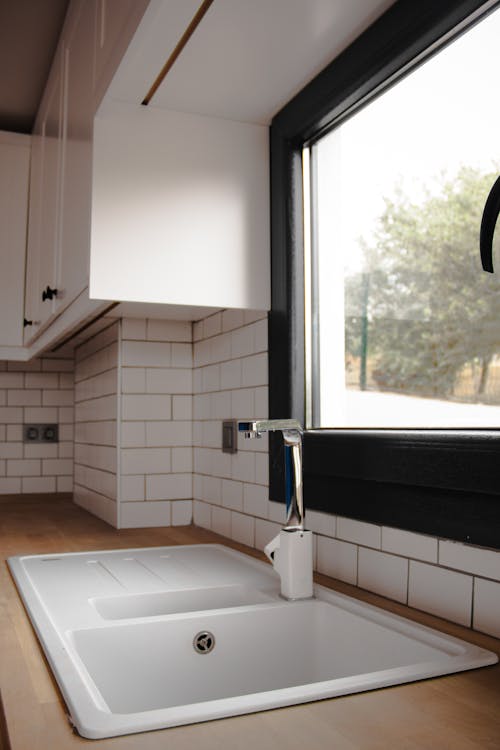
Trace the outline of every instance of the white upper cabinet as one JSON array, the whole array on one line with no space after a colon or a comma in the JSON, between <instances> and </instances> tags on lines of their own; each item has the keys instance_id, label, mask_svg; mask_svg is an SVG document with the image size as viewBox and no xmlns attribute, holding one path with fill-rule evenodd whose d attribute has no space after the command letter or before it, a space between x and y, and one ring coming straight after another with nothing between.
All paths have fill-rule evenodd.
<instances>
[{"instance_id":1,"label":"white upper cabinet","mask_svg":"<svg viewBox=\"0 0 500 750\"><path fill-rule=\"evenodd\" d=\"M0 311L1 329L0 346L21 346L23 337L23 312L27 222L28 216L28 192L30 157L30 137L11 133L0 132L0 252L1 262L0 285Z\"/></svg>"},{"instance_id":2,"label":"white upper cabinet","mask_svg":"<svg viewBox=\"0 0 500 750\"><path fill-rule=\"evenodd\" d=\"M269 212L268 127L117 102L106 103L95 122L91 254L89 291L92 298L180 305L268 309L270 300L269 279Z\"/></svg>"},{"instance_id":3,"label":"white upper cabinet","mask_svg":"<svg viewBox=\"0 0 500 750\"><path fill-rule=\"evenodd\" d=\"M61 224L57 263L57 285L58 292L55 306L58 313L74 300L88 285L92 156L93 100L93 80L94 74L92 53L94 45L95 23L95 2L81 1L75 4L69 27L63 37L64 79L63 139L60 181L60 193L61 197L60 214Z\"/></svg>"}]
</instances>

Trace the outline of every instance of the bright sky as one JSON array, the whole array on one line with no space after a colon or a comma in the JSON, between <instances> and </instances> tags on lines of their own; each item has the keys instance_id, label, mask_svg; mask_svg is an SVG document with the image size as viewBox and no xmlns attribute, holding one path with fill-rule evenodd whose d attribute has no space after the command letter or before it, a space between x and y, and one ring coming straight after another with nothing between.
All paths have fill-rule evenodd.
<instances>
[{"instance_id":1,"label":"bright sky","mask_svg":"<svg viewBox=\"0 0 500 750\"><path fill-rule=\"evenodd\" d=\"M319 146L325 166L340 177L341 244L351 261L346 264L352 268L359 259L357 238L361 235L369 236L375 221L384 209L383 198L393 194L395 185L400 184L406 194L418 201L424 184L429 189L434 178L444 171L453 176L461 165L477 166L486 170L500 168L500 103L498 73L500 69L500 10L497 10L335 131L321 141Z\"/></svg>"}]
</instances>

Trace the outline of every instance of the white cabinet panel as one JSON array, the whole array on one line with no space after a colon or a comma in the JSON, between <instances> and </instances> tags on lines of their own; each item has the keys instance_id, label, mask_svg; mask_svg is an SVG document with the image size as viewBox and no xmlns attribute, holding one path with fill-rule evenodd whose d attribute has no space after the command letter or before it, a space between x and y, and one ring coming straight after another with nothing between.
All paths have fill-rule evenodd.
<instances>
[{"instance_id":1,"label":"white cabinet panel","mask_svg":"<svg viewBox=\"0 0 500 750\"><path fill-rule=\"evenodd\" d=\"M95 16L95 2L81 1L74 4L70 27L64 38L65 78L64 113L64 131L61 167L61 230L57 264L57 294L56 308L58 312L68 306L88 284L88 267L89 261L92 148L93 103L92 95L93 77L92 55L94 42Z\"/></svg>"},{"instance_id":2,"label":"white cabinet panel","mask_svg":"<svg viewBox=\"0 0 500 750\"><path fill-rule=\"evenodd\" d=\"M25 268L27 220L28 208L28 189L30 154L30 137L0 132L0 252L1 262L0 285L0 346L18 346L22 344L23 328L24 280Z\"/></svg>"},{"instance_id":3,"label":"white cabinet panel","mask_svg":"<svg viewBox=\"0 0 500 750\"><path fill-rule=\"evenodd\" d=\"M268 132L264 126L135 106L120 102L107 102L95 123L90 286L91 298L128 301L261 309L268 309L270 301Z\"/></svg>"},{"instance_id":4,"label":"white cabinet panel","mask_svg":"<svg viewBox=\"0 0 500 750\"><path fill-rule=\"evenodd\" d=\"M55 312L55 290L57 290L57 264L60 240L61 198L61 186L60 179L64 125L63 117L64 111L64 59L62 54L58 54L54 63L50 80L50 85L42 106L41 115L42 152L41 157L41 208L39 229L40 237L39 248L38 301L38 311L36 318L42 326Z\"/></svg>"}]
</instances>

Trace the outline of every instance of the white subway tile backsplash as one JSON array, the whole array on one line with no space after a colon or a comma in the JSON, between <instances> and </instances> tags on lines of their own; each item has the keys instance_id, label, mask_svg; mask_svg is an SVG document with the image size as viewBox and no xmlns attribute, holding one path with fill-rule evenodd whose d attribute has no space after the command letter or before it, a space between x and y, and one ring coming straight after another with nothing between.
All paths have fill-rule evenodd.
<instances>
[{"instance_id":1,"label":"white subway tile backsplash","mask_svg":"<svg viewBox=\"0 0 500 750\"><path fill-rule=\"evenodd\" d=\"M228 309L223 311L222 312L222 331L229 331L244 325L244 311L239 309ZM206 324L206 318L205 321Z\"/></svg>"},{"instance_id":2,"label":"white subway tile backsplash","mask_svg":"<svg viewBox=\"0 0 500 750\"><path fill-rule=\"evenodd\" d=\"M42 406L62 406L73 407L74 400L73 391L69 390L44 390L42 393Z\"/></svg>"},{"instance_id":3,"label":"white subway tile backsplash","mask_svg":"<svg viewBox=\"0 0 500 750\"><path fill-rule=\"evenodd\" d=\"M204 391L207 392L218 391L221 386L221 368L224 367L217 364L215 365L211 365L205 366L202 370L202 386Z\"/></svg>"},{"instance_id":4,"label":"white subway tile backsplash","mask_svg":"<svg viewBox=\"0 0 500 750\"><path fill-rule=\"evenodd\" d=\"M124 448L121 452L121 470L123 475L138 474L164 474L172 471L171 462L171 448Z\"/></svg>"},{"instance_id":5,"label":"white subway tile backsplash","mask_svg":"<svg viewBox=\"0 0 500 750\"><path fill-rule=\"evenodd\" d=\"M190 344L192 335L191 323L187 321L180 321L157 319L147 319L147 338L151 341L174 342L185 342Z\"/></svg>"},{"instance_id":6,"label":"white subway tile backsplash","mask_svg":"<svg viewBox=\"0 0 500 750\"><path fill-rule=\"evenodd\" d=\"M8 425L2 425L5 431L4 439L8 442L14 442L19 441L20 443L23 439L23 428L22 424L10 424Z\"/></svg>"},{"instance_id":7,"label":"white subway tile backsplash","mask_svg":"<svg viewBox=\"0 0 500 750\"><path fill-rule=\"evenodd\" d=\"M25 378L24 387L28 389L34 388L43 389L56 389L60 387L60 377L59 373L49 373L46 372L42 373L26 373ZM0 387L6 387L2 385L2 378L0 374ZM70 376L70 383L69 387L73 387L72 379Z\"/></svg>"},{"instance_id":8,"label":"white subway tile backsplash","mask_svg":"<svg viewBox=\"0 0 500 750\"><path fill-rule=\"evenodd\" d=\"M339 539L374 548L380 549L381 545L381 528L373 524L339 516L337 518L337 530L336 535Z\"/></svg>"},{"instance_id":9,"label":"white subway tile backsplash","mask_svg":"<svg viewBox=\"0 0 500 750\"><path fill-rule=\"evenodd\" d=\"M146 372L145 368L137 368L123 367L121 373L121 385L122 393L137 393L141 394L146 392Z\"/></svg>"},{"instance_id":10,"label":"white subway tile backsplash","mask_svg":"<svg viewBox=\"0 0 500 750\"><path fill-rule=\"evenodd\" d=\"M174 447L191 446L192 442L192 425L191 421L160 421L156 422L146 422L146 447Z\"/></svg>"},{"instance_id":11,"label":"white subway tile backsplash","mask_svg":"<svg viewBox=\"0 0 500 750\"><path fill-rule=\"evenodd\" d=\"M230 394L231 401L230 414L236 419L250 419L254 417L256 413L255 402L255 389L251 388L232 390Z\"/></svg>"},{"instance_id":12,"label":"white subway tile backsplash","mask_svg":"<svg viewBox=\"0 0 500 750\"><path fill-rule=\"evenodd\" d=\"M500 639L500 583L495 582L479 578L475 578L474 583L474 606L473 627L478 630Z\"/></svg>"},{"instance_id":13,"label":"white subway tile backsplash","mask_svg":"<svg viewBox=\"0 0 500 750\"><path fill-rule=\"evenodd\" d=\"M73 476L56 476L56 492L61 493L69 493L73 492Z\"/></svg>"},{"instance_id":14,"label":"white subway tile backsplash","mask_svg":"<svg viewBox=\"0 0 500 750\"><path fill-rule=\"evenodd\" d=\"M202 323L203 327L203 338L209 338L221 333L222 329L222 313L218 312L203 319Z\"/></svg>"},{"instance_id":15,"label":"white subway tile backsplash","mask_svg":"<svg viewBox=\"0 0 500 750\"><path fill-rule=\"evenodd\" d=\"M172 416L172 407L171 396L164 394L160 395L138 394L132 395L122 395L122 419L127 421L170 420Z\"/></svg>"},{"instance_id":16,"label":"white subway tile backsplash","mask_svg":"<svg viewBox=\"0 0 500 750\"><path fill-rule=\"evenodd\" d=\"M171 505L170 501L159 501L155 502L129 502L121 504L120 513L120 528L126 528L166 527L171 525Z\"/></svg>"},{"instance_id":17,"label":"white subway tile backsplash","mask_svg":"<svg viewBox=\"0 0 500 750\"><path fill-rule=\"evenodd\" d=\"M229 480L222 480L222 505L232 510L242 511L243 507L243 484L240 482Z\"/></svg>"},{"instance_id":18,"label":"white subway tile backsplash","mask_svg":"<svg viewBox=\"0 0 500 750\"><path fill-rule=\"evenodd\" d=\"M448 567L470 573L487 578L491 578L500 581L500 553L496 550L474 547L457 542L443 540L439 540L439 564Z\"/></svg>"},{"instance_id":19,"label":"white subway tile backsplash","mask_svg":"<svg viewBox=\"0 0 500 750\"><path fill-rule=\"evenodd\" d=\"M153 368L158 367L163 368L171 366L171 346L169 343L148 341L128 341L126 340L122 342L122 366L133 366Z\"/></svg>"},{"instance_id":20,"label":"white subway tile backsplash","mask_svg":"<svg viewBox=\"0 0 500 750\"><path fill-rule=\"evenodd\" d=\"M146 493L145 492L145 478L143 474L137 475L121 476L120 483L120 496L122 502L137 501L141 501L145 500Z\"/></svg>"},{"instance_id":21,"label":"white subway tile backsplash","mask_svg":"<svg viewBox=\"0 0 500 750\"><path fill-rule=\"evenodd\" d=\"M40 390L14 390L12 389L7 391L7 402L8 406L42 406L42 396Z\"/></svg>"},{"instance_id":22,"label":"white subway tile backsplash","mask_svg":"<svg viewBox=\"0 0 500 750\"><path fill-rule=\"evenodd\" d=\"M472 600L472 577L425 563L410 561L409 576L408 605L450 620L465 626L471 626Z\"/></svg>"},{"instance_id":23,"label":"white subway tile backsplash","mask_svg":"<svg viewBox=\"0 0 500 750\"><path fill-rule=\"evenodd\" d=\"M224 362L231 359L231 334L226 333L214 337L205 342L208 346L208 363Z\"/></svg>"},{"instance_id":24,"label":"white subway tile backsplash","mask_svg":"<svg viewBox=\"0 0 500 750\"><path fill-rule=\"evenodd\" d=\"M231 334L231 358L234 359L247 356L255 353L255 340L254 331L252 326L245 326L234 330Z\"/></svg>"},{"instance_id":25,"label":"white subway tile backsplash","mask_svg":"<svg viewBox=\"0 0 500 750\"><path fill-rule=\"evenodd\" d=\"M355 585L357 581L357 549L356 545L334 539L327 537L319 536L317 539L317 568L319 572L326 575L343 581Z\"/></svg>"},{"instance_id":26,"label":"white subway tile backsplash","mask_svg":"<svg viewBox=\"0 0 500 750\"><path fill-rule=\"evenodd\" d=\"M190 447L177 447L171 449L171 470L176 473L185 473L193 471L193 449Z\"/></svg>"},{"instance_id":27,"label":"white subway tile backsplash","mask_svg":"<svg viewBox=\"0 0 500 750\"><path fill-rule=\"evenodd\" d=\"M191 369L185 368L173 369L175 368L160 368L156 369L146 369L146 391L149 393L164 394L192 394L192 389L193 377Z\"/></svg>"},{"instance_id":28,"label":"white subway tile backsplash","mask_svg":"<svg viewBox=\"0 0 500 750\"><path fill-rule=\"evenodd\" d=\"M244 483L243 500L243 511L247 514L262 518L267 518L268 514L268 490L267 486Z\"/></svg>"},{"instance_id":29,"label":"white subway tile backsplash","mask_svg":"<svg viewBox=\"0 0 500 750\"><path fill-rule=\"evenodd\" d=\"M38 443L34 444L26 444L24 447L24 457L28 459L43 458L57 458L60 454L62 458L64 456L60 453L61 443L57 444L47 443ZM70 443L72 449L72 443Z\"/></svg>"},{"instance_id":30,"label":"white subway tile backsplash","mask_svg":"<svg viewBox=\"0 0 500 750\"><path fill-rule=\"evenodd\" d=\"M193 364L193 360L192 345L189 343L171 343L171 366L175 368L191 368Z\"/></svg>"},{"instance_id":31,"label":"white subway tile backsplash","mask_svg":"<svg viewBox=\"0 0 500 750\"><path fill-rule=\"evenodd\" d=\"M392 553L419 560L437 563L438 543L436 538L390 527L382 527L382 550Z\"/></svg>"},{"instance_id":32,"label":"white subway tile backsplash","mask_svg":"<svg viewBox=\"0 0 500 750\"><path fill-rule=\"evenodd\" d=\"M207 529L211 529L211 510L212 506L206 502L198 500L193 500L193 523L197 526Z\"/></svg>"},{"instance_id":33,"label":"white subway tile backsplash","mask_svg":"<svg viewBox=\"0 0 500 750\"><path fill-rule=\"evenodd\" d=\"M241 383L243 387L252 386L260 386L267 385L268 379L268 358L266 353L260 353L249 357L245 357L242 363L242 379Z\"/></svg>"},{"instance_id":34,"label":"white subway tile backsplash","mask_svg":"<svg viewBox=\"0 0 500 750\"><path fill-rule=\"evenodd\" d=\"M242 366L240 360L233 360L222 363L220 366L220 389L227 390L240 388L242 384Z\"/></svg>"},{"instance_id":35,"label":"white subway tile backsplash","mask_svg":"<svg viewBox=\"0 0 500 750\"><path fill-rule=\"evenodd\" d=\"M235 541L248 546L253 547L255 542L255 518L236 512L232 512L231 517L231 538Z\"/></svg>"},{"instance_id":36,"label":"white subway tile backsplash","mask_svg":"<svg viewBox=\"0 0 500 750\"><path fill-rule=\"evenodd\" d=\"M231 416L231 394L227 391L212 393L208 394L209 402L209 414L211 419L215 419L221 421ZM219 423L219 429L221 429L221 425Z\"/></svg>"},{"instance_id":37,"label":"white subway tile backsplash","mask_svg":"<svg viewBox=\"0 0 500 750\"><path fill-rule=\"evenodd\" d=\"M22 477L31 476L39 476L42 474L41 467L41 461L33 459L10 459L7 460L6 473L7 477L22 476Z\"/></svg>"},{"instance_id":38,"label":"white subway tile backsplash","mask_svg":"<svg viewBox=\"0 0 500 750\"><path fill-rule=\"evenodd\" d=\"M255 454L250 452L238 452L232 456L232 469L231 467L232 478L240 481L254 483L255 481Z\"/></svg>"},{"instance_id":39,"label":"white subway tile backsplash","mask_svg":"<svg viewBox=\"0 0 500 750\"><path fill-rule=\"evenodd\" d=\"M172 418L175 420L192 420L193 416L193 399L191 395L174 395L172 398Z\"/></svg>"},{"instance_id":40,"label":"white subway tile backsplash","mask_svg":"<svg viewBox=\"0 0 500 750\"><path fill-rule=\"evenodd\" d=\"M306 528L318 534L331 537L335 537L336 531L336 516L313 510L306 510L305 520Z\"/></svg>"},{"instance_id":41,"label":"white subway tile backsplash","mask_svg":"<svg viewBox=\"0 0 500 750\"><path fill-rule=\"evenodd\" d=\"M190 473L184 474L146 475L146 500L158 500L187 499L191 499L193 494L192 481L192 476Z\"/></svg>"},{"instance_id":42,"label":"white subway tile backsplash","mask_svg":"<svg viewBox=\"0 0 500 750\"><path fill-rule=\"evenodd\" d=\"M358 551L358 578L357 585L360 587L406 604L408 581L408 560L403 558L371 549L360 547Z\"/></svg>"},{"instance_id":43,"label":"white subway tile backsplash","mask_svg":"<svg viewBox=\"0 0 500 750\"><path fill-rule=\"evenodd\" d=\"M123 318L121 322L121 331L122 339L137 340L146 340L146 325L147 321L145 319Z\"/></svg>"},{"instance_id":44,"label":"white subway tile backsplash","mask_svg":"<svg viewBox=\"0 0 500 750\"><path fill-rule=\"evenodd\" d=\"M9 478L0 478L0 494L19 494L21 491L21 477L11 477Z\"/></svg>"},{"instance_id":45,"label":"white subway tile backsplash","mask_svg":"<svg viewBox=\"0 0 500 750\"><path fill-rule=\"evenodd\" d=\"M0 407L0 422L7 424L23 424L23 409L20 407ZM34 420L28 420L31 421L36 421Z\"/></svg>"},{"instance_id":46,"label":"white subway tile backsplash","mask_svg":"<svg viewBox=\"0 0 500 750\"><path fill-rule=\"evenodd\" d=\"M25 375L23 373L11 372L0 372L0 388L5 389L15 388L18 389L23 388L24 384Z\"/></svg>"},{"instance_id":47,"label":"white subway tile backsplash","mask_svg":"<svg viewBox=\"0 0 500 750\"><path fill-rule=\"evenodd\" d=\"M230 538L231 536L231 512L223 507L213 506L211 510L211 527L214 532Z\"/></svg>"},{"instance_id":48,"label":"white subway tile backsplash","mask_svg":"<svg viewBox=\"0 0 500 750\"><path fill-rule=\"evenodd\" d=\"M57 490L56 481L56 477L33 477L23 476L21 480L21 493L51 493L62 490Z\"/></svg>"},{"instance_id":49,"label":"white subway tile backsplash","mask_svg":"<svg viewBox=\"0 0 500 750\"><path fill-rule=\"evenodd\" d=\"M269 479L269 459L268 454L264 453L255 453L255 481L257 484L268 485Z\"/></svg>"},{"instance_id":50,"label":"white subway tile backsplash","mask_svg":"<svg viewBox=\"0 0 500 750\"><path fill-rule=\"evenodd\" d=\"M183 526L192 524L193 512L193 502L190 498L189 500L180 500L172 501L171 506L171 522L173 526Z\"/></svg>"},{"instance_id":51,"label":"white subway tile backsplash","mask_svg":"<svg viewBox=\"0 0 500 750\"><path fill-rule=\"evenodd\" d=\"M146 422L122 422L120 429L121 431L121 446L125 448L128 447L146 447Z\"/></svg>"},{"instance_id":52,"label":"white subway tile backsplash","mask_svg":"<svg viewBox=\"0 0 500 750\"><path fill-rule=\"evenodd\" d=\"M41 473L45 476L51 474L54 476L71 476L73 473L73 458L42 458L42 469Z\"/></svg>"},{"instance_id":53,"label":"white subway tile backsplash","mask_svg":"<svg viewBox=\"0 0 500 750\"><path fill-rule=\"evenodd\" d=\"M20 442L4 442L0 444L0 458L5 459L21 459L23 456L23 444Z\"/></svg>"}]
</instances>

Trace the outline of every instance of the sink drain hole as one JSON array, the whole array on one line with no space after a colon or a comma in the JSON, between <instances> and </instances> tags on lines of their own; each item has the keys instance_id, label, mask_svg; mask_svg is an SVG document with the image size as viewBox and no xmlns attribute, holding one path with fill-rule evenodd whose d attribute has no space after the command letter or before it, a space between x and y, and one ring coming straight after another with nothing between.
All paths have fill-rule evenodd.
<instances>
[{"instance_id":1,"label":"sink drain hole","mask_svg":"<svg viewBox=\"0 0 500 750\"><path fill-rule=\"evenodd\" d=\"M206 654L211 652L215 646L215 637L212 632L206 631L201 631L196 634L193 640L193 646L196 652L202 654Z\"/></svg>"}]
</instances>

